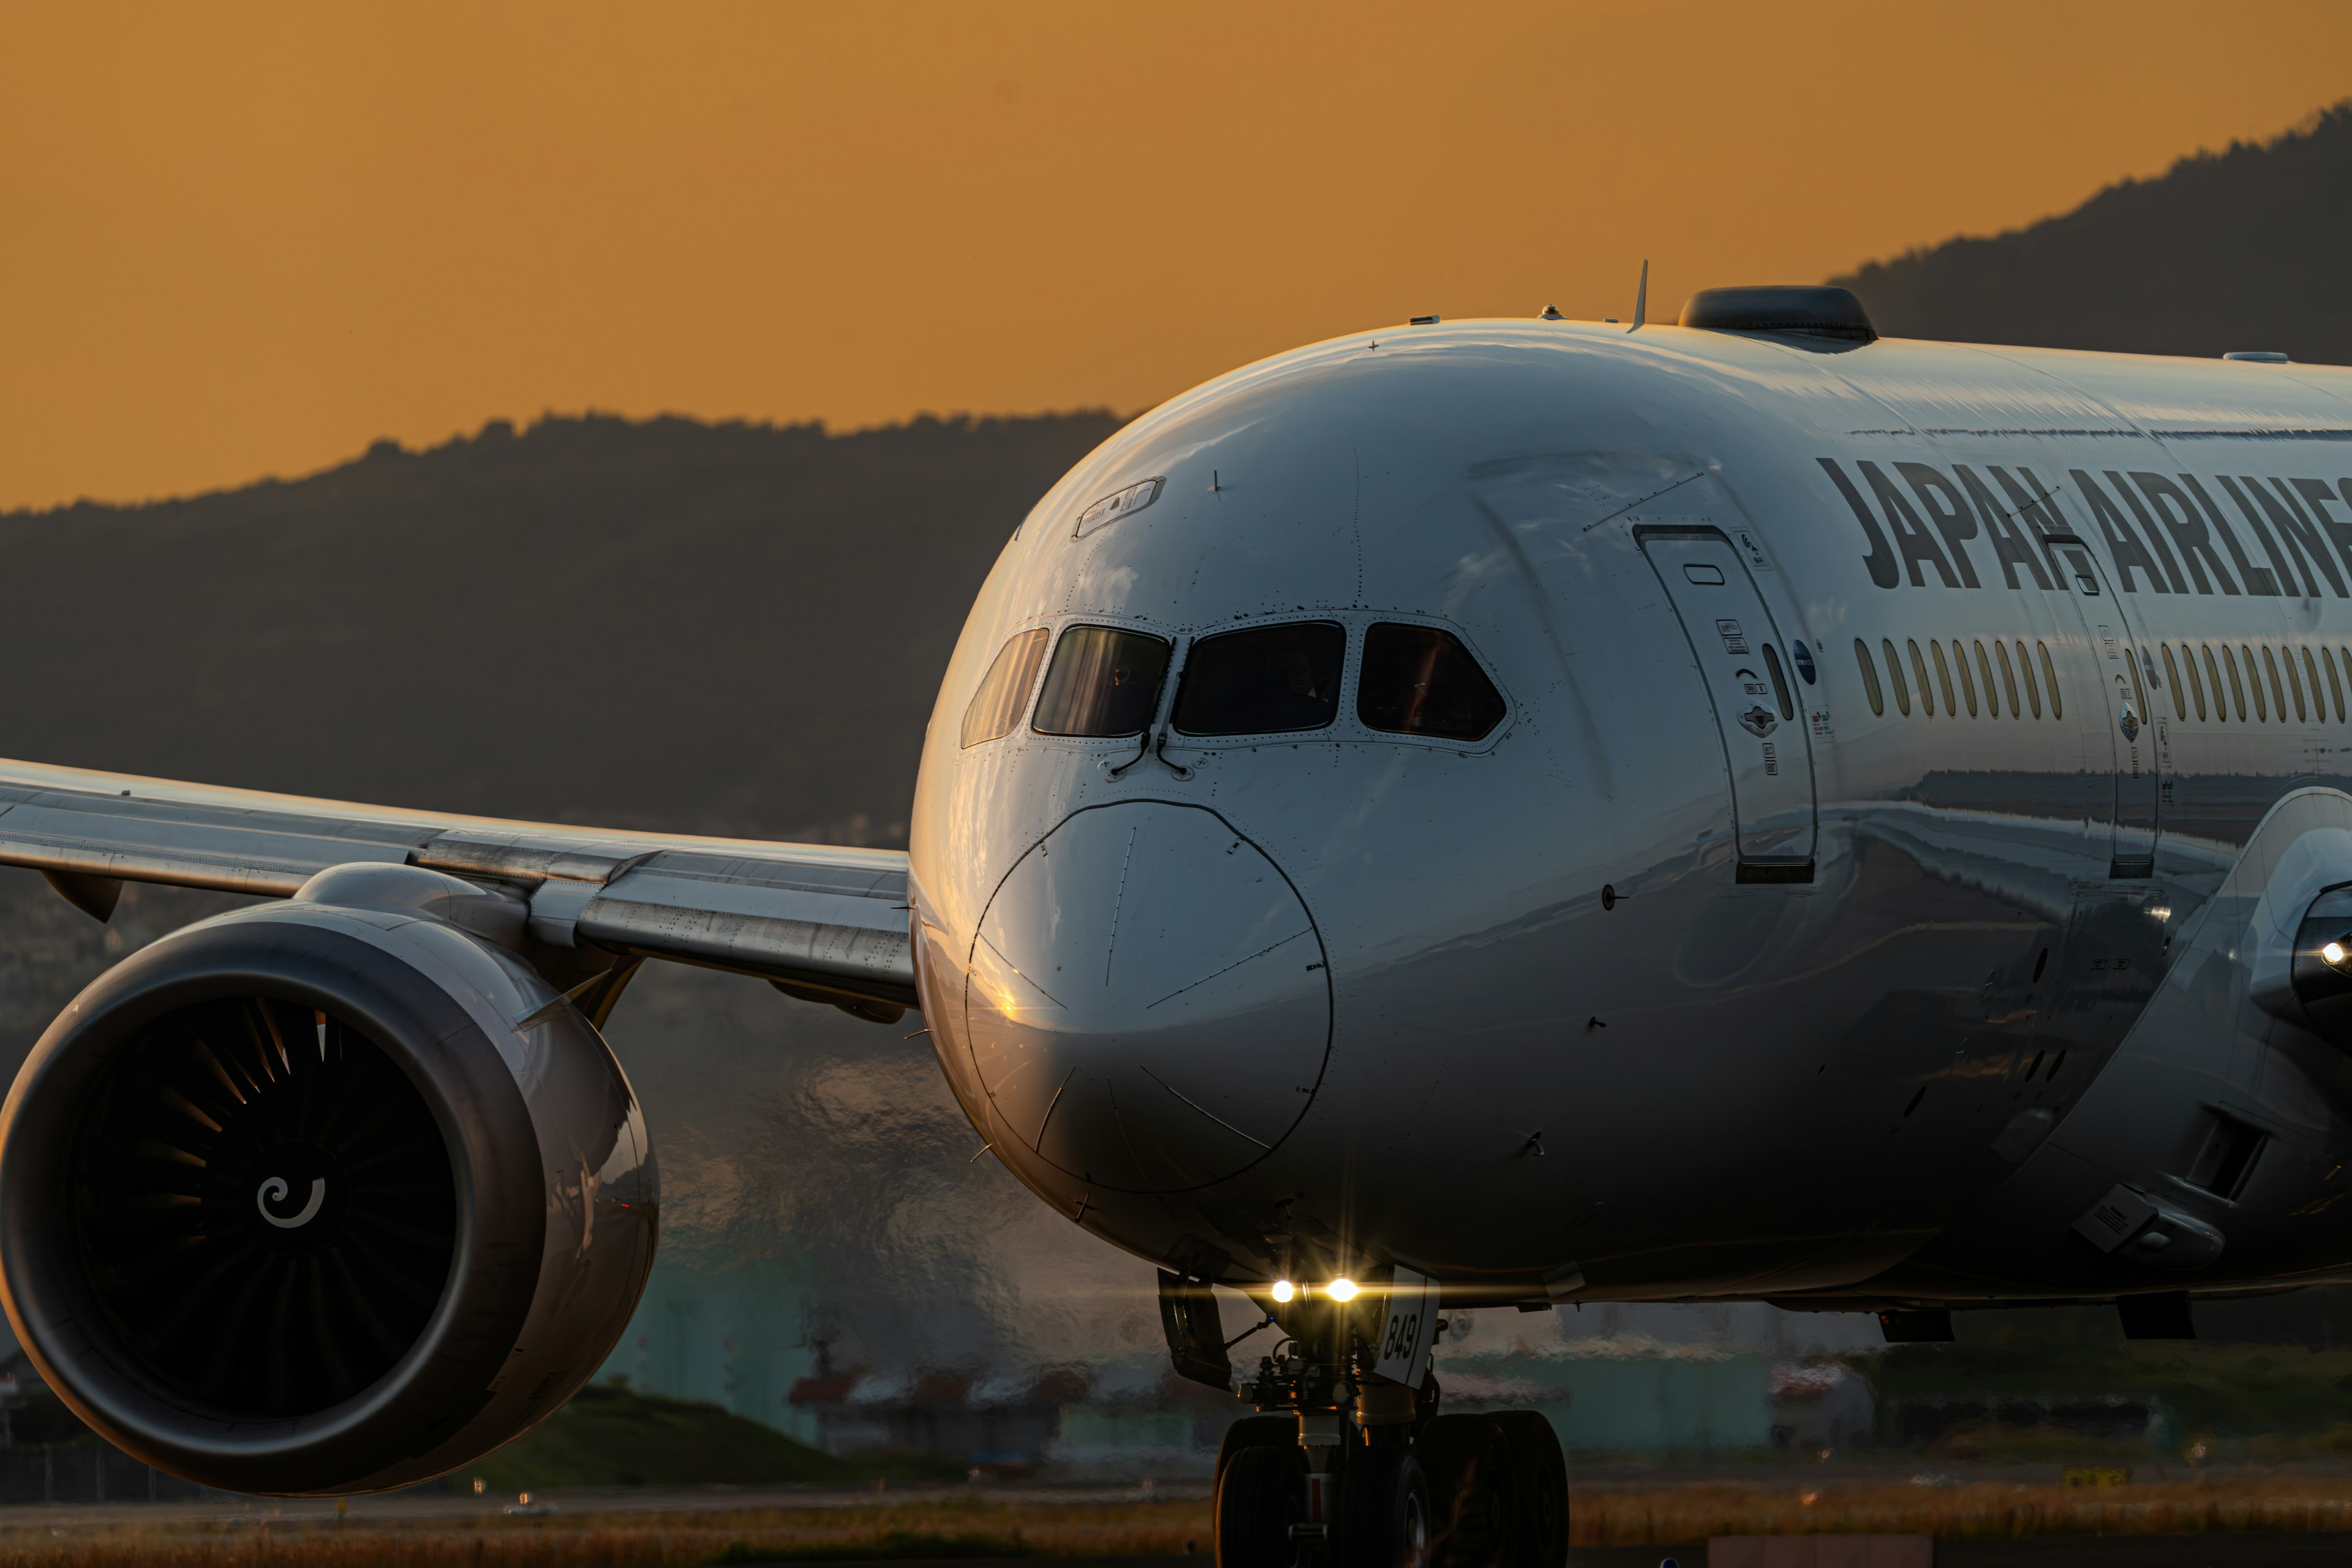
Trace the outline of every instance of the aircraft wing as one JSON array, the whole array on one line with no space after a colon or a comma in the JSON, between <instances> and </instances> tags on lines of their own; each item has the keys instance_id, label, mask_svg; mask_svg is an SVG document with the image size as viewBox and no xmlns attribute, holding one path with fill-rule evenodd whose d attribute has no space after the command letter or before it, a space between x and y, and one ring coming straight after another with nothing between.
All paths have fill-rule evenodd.
<instances>
[{"instance_id":1,"label":"aircraft wing","mask_svg":"<svg viewBox=\"0 0 2352 1568\"><path fill-rule=\"evenodd\" d=\"M357 862L406 863L504 887L529 900L530 934L557 947L593 947L627 955L690 963L765 978L811 1000L834 1000L877 1018L917 1005L908 934L906 854L897 851L684 837L432 814L0 760L0 863L42 870L69 900L104 921L125 879L285 898L325 868Z\"/></svg>"}]
</instances>

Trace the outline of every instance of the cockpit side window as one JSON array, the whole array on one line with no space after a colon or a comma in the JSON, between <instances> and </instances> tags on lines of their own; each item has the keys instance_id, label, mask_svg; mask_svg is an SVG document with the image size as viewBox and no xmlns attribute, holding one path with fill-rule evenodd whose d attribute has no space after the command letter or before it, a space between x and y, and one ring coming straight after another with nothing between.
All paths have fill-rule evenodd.
<instances>
[{"instance_id":1,"label":"cockpit side window","mask_svg":"<svg viewBox=\"0 0 2352 1568\"><path fill-rule=\"evenodd\" d=\"M1358 695L1358 717L1372 730L1465 741L1479 740L1494 729L1507 712L1503 698L1466 647L1450 632L1423 626L1381 623L1368 628Z\"/></svg>"},{"instance_id":2,"label":"cockpit side window","mask_svg":"<svg viewBox=\"0 0 2352 1568\"><path fill-rule=\"evenodd\" d=\"M1165 639L1108 626L1080 625L1065 629L1056 647L1032 726L1039 733L1077 737L1120 737L1139 734L1150 726L1156 712L1171 647Z\"/></svg>"},{"instance_id":3,"label":"cockpit side window","mask_svg":"<svg viewBox=\"0 0 2352 1568\"><path fill-rule=\"evenodd\" d=\"M1034 628L1016 634L1002 647L968 709L962 724L961 744L966 748L1002 737L1015 728L1033 685L1049 635L1045 628Z\"/></svg>"},{"instance_id":4,"label":"cockpit side window","mask_svg":"<svg viewBox=\"0 0 2352 1568\"><path fill-rule=\"evenodd\" d=\"M1333 623L1309 622L1278 625L1203 637L1192 643L1184 664L1173 710L1172 726L1184 734L1207 736L1315 730L1332 724L1337 715L1347 641L1345 628Z\"/></svg>"}]
</instances>

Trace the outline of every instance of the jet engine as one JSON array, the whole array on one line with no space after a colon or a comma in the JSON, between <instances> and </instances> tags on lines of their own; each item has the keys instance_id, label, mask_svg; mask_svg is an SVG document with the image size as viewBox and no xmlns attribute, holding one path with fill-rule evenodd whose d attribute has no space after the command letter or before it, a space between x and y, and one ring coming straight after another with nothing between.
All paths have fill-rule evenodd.
<instances>
[{"instance_id":1,"label":"jet engine","mask_svg":"<svg viewBox=\"0 0 2352 1568\"><path fill-rule=\"evenodd\" d=\"M78 1414L114 1444L160 1468L215 1488L281 1494L348 1494L410 1485L462 1466L511 1439L562 1405L609 1352L632 1314L651 1265L658 1216L655 1163L633 1090L594 1026L525 960L527 908L514 896L415 867L355 864L322 871L292 898L191 925L140 952L91 984L47 1029L0 1110L0 1249L7 1317L40 1372Z\"/></svg>"}]
</instances>

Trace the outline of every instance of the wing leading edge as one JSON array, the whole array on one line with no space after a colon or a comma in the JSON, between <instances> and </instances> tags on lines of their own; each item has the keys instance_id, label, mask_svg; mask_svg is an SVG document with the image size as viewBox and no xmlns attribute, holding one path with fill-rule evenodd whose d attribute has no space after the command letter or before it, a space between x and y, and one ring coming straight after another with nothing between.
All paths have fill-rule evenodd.
<instances>
[{"instance_id":1,"label":"wing leading edge","mask_svg":"<svg viewBox=\"0 0 2352 1568\"><path fill-rule=\"evenodd\" d=\"M0 760L0 863L41 870L76 904L103 920L124 879L284 898L328 867L363 862L415 865L505 887L529 900L530 934L546 943L700 964L769 979L796 995L914 1007L904 852L604 830L417 812Z\"/></svg>"}]
</instances>

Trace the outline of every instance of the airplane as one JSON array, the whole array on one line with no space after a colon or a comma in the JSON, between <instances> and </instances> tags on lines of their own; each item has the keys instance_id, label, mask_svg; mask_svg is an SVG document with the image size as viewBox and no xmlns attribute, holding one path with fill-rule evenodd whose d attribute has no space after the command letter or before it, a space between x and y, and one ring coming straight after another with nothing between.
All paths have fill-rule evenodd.
<instances>
[{"instance_id":1,"label":"airplane","mask_svg":"<svg viewBox=\"0 0 2352 1568\"><path fill-rule=\"evenodd\" d=\"M1219 1564L1563 1561L1566 1469L1540 1415L1445 1413L1431 1355L1449 1308L1715 1300L1878 1313L1890 1341L1948 1339L1954 1310L2111 1301L2133 1337L2193 1333L2192 1301L2352 1278L2352 374L2258 351L2207 361L1891 340L1842 289L1704 290L1669 324L1417 317L1243 367L1139 416L1069 471L1014 531L971 610L929 724L905 854L455 817L15 763L0 763L0 853L102 921L127 879L222 889L265 900L168 935L103 973L47 1030L0 1109L0 1255L8 1319L42 1373L92 1427L152 1465L226 1489L333 1496L418 1483L472 1461L555 1410L599 1364L630 1317L656 1246L658 1182L643 1115L599 1030L646 960L720 968L883 1024L913 1008L987 1152L1073 1223L1155 1267L1173 1367L1253 1402L1218 1457ZM1237 1370L1216 1292L1242 1295L1278 1333Z\"/></svg>"}]
</instances>

